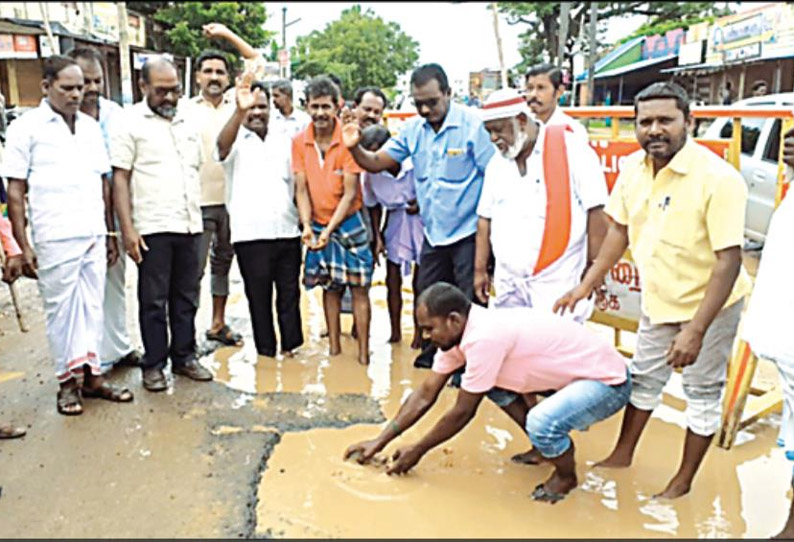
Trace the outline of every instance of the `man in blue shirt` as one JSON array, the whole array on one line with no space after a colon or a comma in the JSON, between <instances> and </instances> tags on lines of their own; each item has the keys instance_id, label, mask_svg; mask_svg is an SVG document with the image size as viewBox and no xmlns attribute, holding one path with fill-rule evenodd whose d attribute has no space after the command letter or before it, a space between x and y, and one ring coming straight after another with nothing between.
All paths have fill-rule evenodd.
<instances>
[{"instance_id":1,"label":"man in blue shirt","mask_svg":"<svg viewBox=\"0 0 794 542\"><path fill-rule=\"evenodd\" d=\"M494 148L479 116L475 110L453 103L446 73L438 64L427 64L416 69L411 76L411 94L419 116L408 121L399 135L393 137L376 153L367 151L359 145L361 130L356 122L345 123L342 136L357 163L364 169L373 173L399 168L403 160L410 157L414 165L417 197L425 235L416 295L434 283L442 281L454 284L473 300L473 268L477 219L476 208L482 187L484 171L494 152ZM417 361L417 365L430 365L435 350L428 346Z\"/></svg>"}]
</instances>

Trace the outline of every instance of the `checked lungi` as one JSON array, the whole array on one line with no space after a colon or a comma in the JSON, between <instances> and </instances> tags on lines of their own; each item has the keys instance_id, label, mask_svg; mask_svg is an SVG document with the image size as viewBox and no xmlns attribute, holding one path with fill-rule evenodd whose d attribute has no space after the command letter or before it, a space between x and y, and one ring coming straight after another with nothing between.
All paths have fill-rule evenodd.
<instances>
[{"instance_id":1,"label":"checked lungi","mask_svg":"<svg viewBox=\"0 0 794 542\"><path fill-rule=\"evenodd\" d=\"M307 250L304 268L304 285L308 290L318 285L329 291L340 291L347 286L370 287L373 269L373 256L370 248L368 231L360 213L356 212L341 223L331 235L328 243L322 250ZM319 235L325 227L313 221L312 226L315 235Z\"/></svg>"}]
</instances>

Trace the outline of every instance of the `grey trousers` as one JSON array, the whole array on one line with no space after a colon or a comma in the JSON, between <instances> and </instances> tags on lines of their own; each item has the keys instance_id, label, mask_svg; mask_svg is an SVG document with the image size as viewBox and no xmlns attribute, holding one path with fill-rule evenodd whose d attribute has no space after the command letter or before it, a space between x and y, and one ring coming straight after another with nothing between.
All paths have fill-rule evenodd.
<instances>
[{"instance_id":1,"label":"grey trousers","mask_svg":"<svg viewBox=\"0 0 794 542\"><path fill-rule=\"evenodd\" d=\"M234 255L234 249L230 240L230 231L229 216L225 205L211 205L202 207L203 223L203 231L200 250L200 264L199 283L203 277L209 255L211 277L210 284L211 296L216 297L227 297L229 293L229 273Z\"/></svg>"},{"instance_id":2,"label":"grey trousers","mask_svg":"<svg viewBox=\"0 0 794 542\"><path fill-rule=\"evenodd\" d=\"M704 437L713 435L720 427L722 410L721 405L721 396L727 377L726 370L744 303L740 301L719 312L704 336L700 352L695 362L682 370L683 389L687 399L686 414L687 426L694 433ZM661 403L662 392L673 371L666 358L668 350L684 323L662 324L652 324L644 314L640 321L635 354L630 365L632 388L630 403L639 410L653 410Z\"/></svg>"}]
</instances>

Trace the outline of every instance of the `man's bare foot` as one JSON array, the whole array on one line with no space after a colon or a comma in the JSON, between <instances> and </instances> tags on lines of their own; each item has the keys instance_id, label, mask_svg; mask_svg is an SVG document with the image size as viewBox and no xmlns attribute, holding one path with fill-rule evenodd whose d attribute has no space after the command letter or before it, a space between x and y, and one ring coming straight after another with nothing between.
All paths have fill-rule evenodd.
<instances>
[{"instance_id":1,"label":"man's bare foot","mask_svg":"<svg viewBox=\"0 0 794 542\"><path fill-rule=\"evenodd\" d=\"M391 335L387 342L388 343L400 343L402 339L401 334L401 332L397 331L392 331Z\"/></svg>"},{"instance_id":2,"label":"man's bare foot","mask_svg":"<svg viewBox=\"0 0 794 542\"><path fill-rule=\"evenodd\" d=\"M358 360L359 364L364 365L366 366L370 364L370 357L369 352L365 354L359 354Z\"/></svg>"},{"instance_id":3,"label":"man's bare foot","mask_svg":"<svg viewBox=\"0 0 794 542\"><path fill-rule=\"evenodd\" d=\"M421 348L421 337L420 335L414 334L411 344L411 349L413 349L417 350Z\"/></svg>"},{"instance_id":4,"label":"man's bare foot","mask_svg":"<svg viewBox=\"0 0 794 542\"><path fill-rule=\"evenodd\" d=\"M691 482L684 481L680 481L674 478L668 485L664 491L653 496L656 498L675 499L687 494L691 488Z\"/></svg>"},{"instance_id":5,"label":"man's bare foot","mask_svg":"<svg viewBox=\"0 0 794 542\"><path fill-rule=\"evenodd\" d=\"M511 461L521 464L532 465L536 465L541 464L544 460L543 456L534 448L525 452L517 454L511 457Z\"/></svg>"},{"instance_id":6,"label":"man's bare foot","mask_svg":"<svg viewBox=\"0 0 794 542\"><path fill-rule=\"evenodd\" d=\"M335 347L331 346L330 348L329 346L329 355L332 356L336 356L341 354L341 346L337 346Z\"/></svg>"},{"instance_id":7,"label":"man's bare foot","mask_svg":"<svg viewBox=\"0 0 794 542\"><path fill-rule=\"evenodd\" d=\"M283 350L282 349L281 354L284 358L294 358L295 356L295 352L293 351L287 351Z\"/></svg>"},{"instance_id":8,"label":"man's bare foot","mask_svg":"<svg viewBox=\"0 0 794 542\"><path fill-rule=\"evenodd\" d=\"M631 456L628 456L615 450L610 456L594 465L594 467L613 468L625 468L631 466L632 460Z\"/></svg>"}]
</instances>

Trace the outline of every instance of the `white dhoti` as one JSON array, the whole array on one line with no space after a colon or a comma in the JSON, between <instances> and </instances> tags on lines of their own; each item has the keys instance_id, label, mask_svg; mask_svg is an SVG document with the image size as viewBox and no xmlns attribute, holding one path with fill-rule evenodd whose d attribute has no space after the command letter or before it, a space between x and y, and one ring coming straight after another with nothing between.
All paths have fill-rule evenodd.
<instances>
[{"instance_id":1,"label":"white dhoti","mask_svg":"<svg viewBox=\"0 0 794 542\"><path fill-rule=\"evenodd\" d=\"M89 237L37 243L36 250L38 260L39 290L44 302L47 336L55 363L56 376L61 383L73 378L83 380L83 366L89 365L92 375L101 375L100 362L97 354L102 339L103 303L106 276L106 244L104 236Z\"/></svg>"},{"instance_id":2,"label":"white dhoti","mask_svg":"<svg viewBox=\"0 0 794 542\"><path fill-rule=\"evenodd\" d=\"M125 275L126 271L126 256L123 249L123 240L119 238L120 253L117 262L107 269L103 308L104 318L103 337L99 353L103 372L109 371L118 360L132 351L131 341L127 330L126 305Z\"/></svg>"},{"instance_id":3,"label":"white dhoti","mask_svg":"<svg viewBox=\"0 0 794 542\"><path fill-rule=\"evenodd\" d=\"M584 266L583 262L571 269L570 261L570 255L566 254L562 259L551 266L538 275L529 275L529 271L523 273L504 265L497 260L494 275L494 289L496 293L493 306L498 308L515 307L531 307L551 312L556 301L569 291L577 286ZM583 300L578 303L573 313L566 312L564 316L570 318L579 323L583 323L591 316L594 306L594 295L591 299Z\"/></svg>"}]
</instances>

